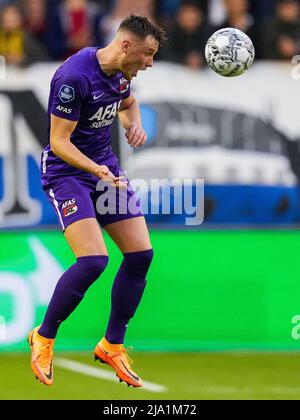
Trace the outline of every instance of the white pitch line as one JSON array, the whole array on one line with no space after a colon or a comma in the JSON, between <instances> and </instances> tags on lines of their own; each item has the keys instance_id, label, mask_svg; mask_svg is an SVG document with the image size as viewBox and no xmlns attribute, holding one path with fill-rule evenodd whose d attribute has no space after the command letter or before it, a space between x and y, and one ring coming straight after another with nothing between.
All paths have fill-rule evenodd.
<instances>
[{"instance_id":1,"label":"white pitch line","mask_svg":"<svg viewBox=\"0 0 300 420\"><path fill-rule=\"evenodd\" d=\"M116 382L116 374L107 371L99 367L96 368L82 363L73 361L68 359L60 358L55 358L55 366L75 372L83 374L89 376L112 381ZM144 385L140 390L145 390L153 392L166 392L167 390L166 386L145 381L143 381Z\"/></svg>"}]
</instances>

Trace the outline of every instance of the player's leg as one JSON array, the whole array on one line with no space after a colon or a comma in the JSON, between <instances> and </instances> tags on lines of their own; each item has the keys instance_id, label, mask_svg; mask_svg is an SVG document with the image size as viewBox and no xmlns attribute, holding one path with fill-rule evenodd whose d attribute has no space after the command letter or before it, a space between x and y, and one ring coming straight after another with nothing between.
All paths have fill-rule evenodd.
<instances>
[{"instance_id":1,"label":"player's leg","mask_svg":"<svg viewBox=\"0 0 300 420\"><path fill-rule=\"evenodd\" d=\"M123 220L113 223L106 225L104 228L108 233L123 254L127 253L145 251L153 248L152 247L147 226L144 216L140 216Z\"/></svg>"},{"instance_id":2,"label":"player's leg","mask_svg":"<svg viewBox=\"0 0 300 420\"><path fill-rule=\"evenodd\" d=\"M57 284L50 302L43 322L41 326L36 328L29 333L28 340L32 353L32 369L38 379L45 384L50 386L53 382L53 370L52 366L54 342L58 329L62 322L67 319L79 304L83 298L85 293L92 283L99 277L106 267L108 260L107 251L99 225L95 218L89 218L75 222L67 227L65 231L65 236L76 257L76 262L62 275Z\"/></svg>"},{"instance_id":3,"label":"player's leg","mask_svg":"<svg viewBox=\"0 0 300 420\"><path fill-rule=\"evenodd\" d=\"M153 254L152 248L147 227L143 216L124 220L104 226L106 230L122 252L124 256L123 260L115 279L112 290L111 299L111 312L105 336L95 348L95 357L111 365L116 371L118 376L127 383L136 386L142 386L142 382L136 373L130 368L130 364L123 345L126 329L130 320L134 315L141 300L146 284L146 276L152 260Z\"/></svg>"},{"instance_id":4,"label":"player's leg","mask_svg":"<svg viewBox=\"0 0 300 420\"><path fill-rule=\"evenodd\" d=\"M108 260L107 251L101 231L95 218L88 218L76 222L68 226L65 231L65 236L76 258L76 262L62 275L57 284L54 293L50 302L43 322L39 330L39 334L45 337L53 339L55 338L60 325L75 309L83 298L85 293L94 281L97 280L106 267Z\"/></svg>"},{"instance_id":5,"label":"player's leg","mask_svg":"<svg viewBox=\"0 0 300 420\"><path fill-rule=\"evenodd\" d=\"M152 260L153 252L146 223L144 217L133 218L114 223L105 227L110 236L122 252L124 257L121 265L115 279L112 290L111 303L111 313L105 337L111 344L123 344L126 330L129 320L134 316L143 294L146 284L146 276Z\"/></svg>"},{"instance_id":6,"label":"player's leg","mask_svg":"<svg viewBox=\"0 0 300 420\"><path fill-rule=\"evenodd\" d=\"M107 249L104 240L101 229L96 219L94 218L87 218L78 221L67 227L64 233L64 235L76 258L88 255L108 255Z\"/></svg>"},{"instance_id":7,"label":"player's leg","mask_svg":"<svg viewBox=\"0 0 300 420\"><path fill-rule=\"evenodd\" d=\"M57 214L66 238L76 257L76 262L62 275L57 284L50 302L42 325L29 332L28 340L32 351L32 369L42 383L49 385L53 384L53 375L52 364L54 340L60 325L73 312L80 302L89 286L97 279L104 270L108 261L107 250L96 218L94 206L90 196L93 189L93 185L76 177L64 177L60 180L51 182L46 193Z\"/></svg>"}]
</instances>

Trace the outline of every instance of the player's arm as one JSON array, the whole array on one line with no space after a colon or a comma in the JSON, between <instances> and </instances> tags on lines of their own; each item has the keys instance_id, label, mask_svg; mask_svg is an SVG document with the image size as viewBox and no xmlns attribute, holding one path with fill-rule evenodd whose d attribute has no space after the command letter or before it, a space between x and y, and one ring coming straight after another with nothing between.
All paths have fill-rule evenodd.
<instances>
[{"instance_id":1,"label":"player's arm","mask_svg":"<svg viewBox=\"0 0 300 420\"><path fill-rule=\"evenodd\" d=\"M91 173L104 180L110 181L117 186L125 187L119 177L115 177L109 170L107 166L97 164L82 153L70 140L72 132L76 129L77 121L72 121L52 115L51 113L51 120L50 143L52 152L70 165L83 171Z\"/></svg>"},{"instance_id":2,"label":"player's arm","mask_svg":"<svg viewBox=\"0 0 300 420\"><path fill-rule=\"evenodd\" d=\"M136 100L132 94L129 97L123 100L120 109L118 113L119 118L122 125L126 131L127 142L134 148L142 146L146 142L147 138L146 132L143 130L139 106Z\"/></svg>"}]
</instances>

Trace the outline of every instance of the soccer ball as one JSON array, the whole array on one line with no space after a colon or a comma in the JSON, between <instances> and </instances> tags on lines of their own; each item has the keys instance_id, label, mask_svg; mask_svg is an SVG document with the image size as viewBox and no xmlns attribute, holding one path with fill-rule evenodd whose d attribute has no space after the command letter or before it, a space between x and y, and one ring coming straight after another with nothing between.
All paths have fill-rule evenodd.
<instances>
[{"instance_id":1,"label":"soccer ball","mask_svg":"<svg viewBox=\"0 0 300 420\"><path fill-rule=\"evenodd\" d=\"M224 28L214 33L209 39L206 45L205 54L206 60L209 66L217 73L222 76L229 77L239 76L249 69L254 60L255 54L255 50L251 39L243 32L234 28Z\"/></svg>"}]
</instances>

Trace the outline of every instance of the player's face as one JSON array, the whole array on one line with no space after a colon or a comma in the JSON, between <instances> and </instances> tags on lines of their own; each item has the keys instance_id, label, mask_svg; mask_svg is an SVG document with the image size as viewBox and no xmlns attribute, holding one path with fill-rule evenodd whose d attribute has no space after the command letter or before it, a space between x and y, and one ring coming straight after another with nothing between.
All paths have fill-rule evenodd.
<instances>
[{"instance_id":1,"label":"player's face","mask_svg":"<svg viewBox=\"0 0 300 420\"><path fill-rule=\"evenodd\" d=\"M138 71L145 70L149 67L153 67L153 58L157 51L159 46L157 41L152 36L148 36L143 40L137 39L133 39L129 41L124 41L123 50L123 57L121 66L121 70L128 81L137 75Z\"/></svg>"}]
</instances>

